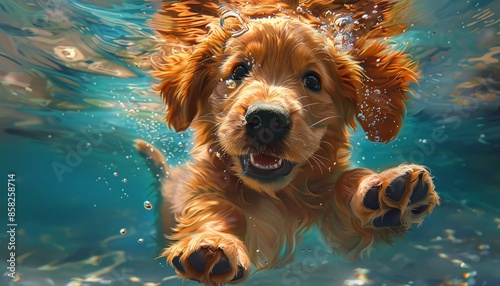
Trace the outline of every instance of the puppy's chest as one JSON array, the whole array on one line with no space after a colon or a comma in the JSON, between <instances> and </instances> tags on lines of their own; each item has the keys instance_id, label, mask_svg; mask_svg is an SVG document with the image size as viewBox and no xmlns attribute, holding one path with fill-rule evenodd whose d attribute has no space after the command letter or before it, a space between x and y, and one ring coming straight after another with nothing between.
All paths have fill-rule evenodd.
<instances>
[{"instance_id":1,"label":"puppy's chest","mask_svg":"<svg viewBox=\"0 0 500 286\"><path fill-rule=\"evenodd\" d=\"M253 261L258 260L272 260L278 257L281 251L290 240L294 240L295 234L297 233L300 220L295 214L289 212L288 208L284 204L276 202L271 199L261 199L256 201L251 205L245 206L244 212L246 217L247 230L245 240L245 244Z\"/></svg>"},{"instance_id":2,"label":"puppy's chest","mask_svg":"<svg viewBox=\"0 0 500 286\"><path fill-rule=\"evenodd\" d=\"M255 203L251 205L246 207L245 213L247 216L247 226L249 229L262 227L266 226L271 227L275 229L283 227L283 220L285 216L289 215L284 205L280 206L270 200L260 200Z\"/></svg>"}]
</instances>

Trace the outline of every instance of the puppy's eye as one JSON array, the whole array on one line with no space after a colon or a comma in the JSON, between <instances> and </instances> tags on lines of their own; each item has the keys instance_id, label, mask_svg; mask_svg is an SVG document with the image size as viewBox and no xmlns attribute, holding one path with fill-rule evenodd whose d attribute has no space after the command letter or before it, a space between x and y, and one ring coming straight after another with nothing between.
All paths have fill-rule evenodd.
<instances>
[{"instance_id":1,"label":"puppy's eye","mask_svg":"<svg viewBox=\"0 0 500 286\"><path fill-rule=\"evenodd\" d=\"M237 65L233 70L231 74L231 79L238 81L242 80L244 77L248 76L249 72L247 67L245 65L241 64L239 65Z\"/></svg>"},{"instance_id":2,"label":"puppy's eye","mask_svg":"<svg viewBox=\"0 0 500 286\"><path fill-rule=\"evenodd\" d=\"M320 91L321 89L321 85L320 81L319 76L314 73L309 73L304 76L303 81L304 86L313 91Z\"/></svg>"}]
</instances>

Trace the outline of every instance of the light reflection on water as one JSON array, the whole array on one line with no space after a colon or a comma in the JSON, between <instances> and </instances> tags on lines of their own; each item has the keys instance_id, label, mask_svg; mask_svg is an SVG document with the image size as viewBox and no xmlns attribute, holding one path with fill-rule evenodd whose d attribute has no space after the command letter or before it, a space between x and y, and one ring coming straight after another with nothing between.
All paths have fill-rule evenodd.
<instances>
[{"instance_id":1,"label":"light reflection on water","mask_svg":"<svg viewBox=\"0 0 500 286\"><path fill-rule=\"evenodd\" d=\"M139 0L81 1L46 0L26 1L7 0L0 3L0 153L2 174L15 171L18 179L18 259L19 285L92 285L96 284L139 285L151 282L167 285L182 285L162 260L154 260L158 252L154 240L154 212L143 208L146 200L154 202L151 192L155 181L144 162L133 150L133 138L144 138L163 150L173 165L188 160L189 134L172 134L162 121L164 106L151 88L156 81L148 76L148 56L154 49L157 40L147 24L159 3ZM500 152L499 72L500 46L500 7L495 1L418 1L415 24L398 39L421 65L423 79L415 89L403 130L396 140L386 145L367 142L359 131L353 138L353 165L379 169L410 161L430 166L444 203L419 229L412 231L392 247L384 246L360 263L347 262L336 256L325 256L326 248L313 236L297 250L297 262L283 269L257 274L245 284L276 285L364 285L396 285L453 285L479 285L500 283L498 275L500 212L497 206L500 177L497 173ZM69 167L58 173L53 167L58 164ZM2 235L1 257L7 257ZM120 235L121 228L127 228L127 234ZM2 283L13 283L3 276ZM3 258L0 267L6 266Z\"/></svg>"}]
</instances>

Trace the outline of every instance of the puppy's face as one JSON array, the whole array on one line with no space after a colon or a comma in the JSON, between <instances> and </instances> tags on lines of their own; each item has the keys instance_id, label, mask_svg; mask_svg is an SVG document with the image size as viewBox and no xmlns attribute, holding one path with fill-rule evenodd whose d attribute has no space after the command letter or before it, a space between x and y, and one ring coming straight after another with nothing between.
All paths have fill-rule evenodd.
<instances>
[{"instance_id":1,"label":"puppy's face","mask_svg":"<svg viewBox=\"0 0 500 286\"><path fill-rule=\"evenodd\" d=\"M389 142L398 134L402 124L409 83L416 82L418 75L416 63L403 51L393 50L393 44L382 39L402 32L405 26L393 18L397 13L391 13L394 1L352 1L354 5L345 5L332 1L304 1L302 8L312 13L296 14L293 4L289 10L275 5L243 5L239 14L208 1L202 7L198 1L164 2L164 10L154 22L161 37L165 39L163 46L152 58L153 75L162 81L157 87L167 107L166 119L169 126L180 132L190 127L196 130L195 141L197 152L214 143L222 148L224 158L229 157L233 170L247 186L270 194L287 186L294 178L305 179L338 160L343 164L347 159L344 153L341 159L336 155L346 152L345 126L356 127L355 118L370 141ZM353 12L353 34L346 40L353 46L344 53L338 53L339 40L346 41L345 35L325 23L332 23L331 11L338 11L340 15L348 10ZM374 5L378 6L377 11L386 11L366 18L358 11L374 11Z\"/></svg>"},{"instance_id":2,"label":"puppy's face","mask_svg":"<svg viewBox=\"0 0 500 286\"><path fill-rule=\"evenodd\" d=\"M347 58L336 53L332 44L327 38L297 21L290 21L265 19L253 21L245 34L227 41L224 51L224 56L218 72L220 79L210 99L217 128L216 139L233 164L233 170L245 184L256 190L267 192L277 191L288 185L299 172L300 168L305 164L318 166L320 158L315 154L319 149L327 130L342 133L353 112L352 93L354 88L348 84L358 81L359 67ZM336 142L328 142L328 148L335 148Z\"/></svg>"}]
</instances>

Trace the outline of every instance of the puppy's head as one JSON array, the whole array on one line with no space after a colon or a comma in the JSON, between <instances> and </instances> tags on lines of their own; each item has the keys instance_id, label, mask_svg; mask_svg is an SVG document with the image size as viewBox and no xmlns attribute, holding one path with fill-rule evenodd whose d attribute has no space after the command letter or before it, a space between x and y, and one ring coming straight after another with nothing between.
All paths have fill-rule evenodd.
<instances>
[{"instance_id":1,"label":"puppy's head","mask_svg":"<svg viewBox=\"0 0 500 286\"><path fill-rule=\"evenodd\" d=\"M183 51L164 57L163 66L157 65L157 75L163 79L160 88L168 109L167 122L178 131L191 126L196 130L198 143L216 142L232 164L232 170L247 185L256 190L272 193L285 187L300 173L301 167L314 161L332 158L319 158L318 151L328 147L333 154L347 143L336 140L345 141L344 131L347 126L354 127L356 117L370 140L388 142L399 132L404 109L405 92L408 83L415 75L411 61L401 53L388 53L387 45L377 41L360 40L350 53L340 52L332 39L300 20L285 18L253 19L240 28L245 30L236 37L234 31L224 30L220 25L212 24L206 37Z\"/></svg>"},{"instance_id":2,"label":"puppy's head","mask_svg":"<svg viewBox=\"0 0 500 286\"><path fill-rule=\"evenodd\" d=\"M354 113L353 98L361 78L360 67L345 55L335 53L334 47L321 35L308 26L296 21L277 19L254 20L242 36L228 39L219 70L220 81L212 95L211 101L217 122L216 137L225 153L229 155L234 165L234 169L244 183L256 189L265 191L278 190L290 183L302 166L312 160L329 128L342 134L346 122L351 122Z\"/></svg>"}]
</instances>

